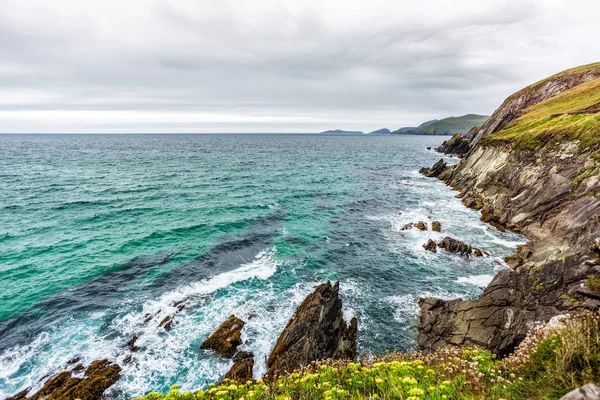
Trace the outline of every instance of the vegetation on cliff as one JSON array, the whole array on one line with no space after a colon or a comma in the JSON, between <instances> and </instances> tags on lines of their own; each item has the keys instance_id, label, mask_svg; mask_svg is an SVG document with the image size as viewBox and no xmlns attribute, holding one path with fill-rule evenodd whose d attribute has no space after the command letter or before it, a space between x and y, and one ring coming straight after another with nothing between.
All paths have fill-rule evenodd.
<instances>
[{"instance_id":1,"label":"vegetation on cliff","mask_svg":"<svg viewBox=\"0 0 600 400\"><path fill-rule=\"evenodd\" d=\"M290 374L284 375L273 381L250 380L245 383L225 381L220 385L212 385L207 389L194 392L182 392L176 386L166 395L151 393L137 400L190 399L408 399L517 399L558 398L573 389L600 378L600 315L591 313L572 316L533 331L511 356L499 361L489 351L473 348L445 348L429 354L411 354L393 353L373 359L363 359L358 362L333 360L316 363Z\"/></svg>"},{"instance_id":2,"label":"vegetation on cliff","mask_svg":"<svg viewBox=\"0 0 600 400\"><path fill-rule=\"evenodd\" d=\"M517 149L536 149L552 141L579 140L582 148L593 146L600 143L600 89L600 63L597 63L572 69L556 75L522 90L513 96L535 90L550 80L567 79L572 75L577 74L587 73L596 78L578 85L520 111L519 116L499 131L486 135L483 139L483 144L492 144L505 143L514 144Z\"/></svg>"}]
</instances>

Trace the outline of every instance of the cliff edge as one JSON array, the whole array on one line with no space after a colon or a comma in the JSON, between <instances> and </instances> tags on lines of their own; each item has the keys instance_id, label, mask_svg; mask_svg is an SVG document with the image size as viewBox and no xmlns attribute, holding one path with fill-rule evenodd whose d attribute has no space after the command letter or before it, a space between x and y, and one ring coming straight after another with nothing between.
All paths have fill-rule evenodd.
<instances>
[{"instance_id":1,"label":"cliff edge","mask_svg":"<svg viewBox=\"0 0 600 400\"><path fill-rule=\"evenodd\" d=\"M482 219L500 229L509 229L523 234L530 242L506 260L511 268L501 271L477 300L455 300L421 299L421 317L419 333L419 345L422 350L431 351L446 345L480 345L502 356L510 353L536 323L548 321L551 317L577 307L598 308L600 302L600 254L598 246L600 242L600 80L600 62L568 70L541 81L510 96L478 130L470 132L468 153L457 166L437 165L433 175L459 191L464 204L482 211Z\"/></svg>"}]
</instances>

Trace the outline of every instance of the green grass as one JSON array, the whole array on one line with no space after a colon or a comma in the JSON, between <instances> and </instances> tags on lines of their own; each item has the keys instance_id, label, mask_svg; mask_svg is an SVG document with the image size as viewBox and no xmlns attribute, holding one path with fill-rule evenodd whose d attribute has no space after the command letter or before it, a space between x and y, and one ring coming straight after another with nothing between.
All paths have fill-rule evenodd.
<instances>
[{"instance_id":1,"label":"green grass","mask_svg":"<svg viewBox=\"0 0 600 400\"><path fill-rule=\"evenodd\" d=\"M600 108L600 78L595 80L582 84L542 102L523 110L523 115L513 121L503 129L484 138L484 144L488 145L502 143L511 143L516 149L532 150L553 142L561 142L565 140L579 140L582 149L600 144L600 113L573 115L566 114L594 107ZM600 68L600 64L594 64L586 68ZM563 114L553 118L552 114ZM579 71L584 67L574 70Z\"/></svg>"},{"instance_id":2,"label":"green grass","mask_svg":"<svg viewBox=\"0 0 600 400\"><path fill-rule=\"evenodd\" d=\"M599 382L600 376L600 319L598 314L587 313L578 315L557 326L534 330L516 350L514 354L503 360L498 360L488 351L472 348L446 348L429 355L392 353L373 360L363 359L356 363L348 361L328 361L313 364L300 371L283 376L272 382L265 382L261 380L238 383L231 381L193 392L182 392L175 385L168 394L149 393L137 400L262 399L284 400L289 399L399 399L410 400L433 399L483 399L488 400L557 399L569 391L591 381Z\"/></svg>"}]
</instances>

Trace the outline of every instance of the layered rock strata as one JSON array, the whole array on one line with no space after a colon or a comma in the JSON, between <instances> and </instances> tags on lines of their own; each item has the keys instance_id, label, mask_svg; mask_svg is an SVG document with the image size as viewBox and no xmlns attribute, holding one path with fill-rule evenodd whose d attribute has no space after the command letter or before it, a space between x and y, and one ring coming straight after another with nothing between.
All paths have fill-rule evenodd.
<instances>
[{"instance_id":1,"label":"layered rock strata","mask_svg":"<svg viewBox=\"0 0 600 400\"><path fill-rule=\"evenodd\" d=\"M265 379L272 379L286 372L291 372L309 364L314 361L329 359L355 359L356 352L357 319L353 317L349 325L344 320L342 310L342 302L339 296L339 281L332 285L329 281L318 286L302 303L279 337L274 348L267 361L268 370Z\"/></svg>"}]
</instances>

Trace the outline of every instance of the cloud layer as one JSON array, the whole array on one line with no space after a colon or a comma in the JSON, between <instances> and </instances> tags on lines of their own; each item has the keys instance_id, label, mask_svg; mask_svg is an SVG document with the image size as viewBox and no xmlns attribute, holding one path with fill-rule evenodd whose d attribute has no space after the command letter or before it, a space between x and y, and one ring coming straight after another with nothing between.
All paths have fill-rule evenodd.
<instances>
[{"instance_id":1,"label":"cloud layer","mask_svg":"<svg viewBox=\"0 0 600 400\"><path fill-rule=\"evenodd\" d=\"M521 0L517 1L434 1L404 2L396 0L324 1L130 0L126 1L4 0L0 3L0 132L314 132L331 128L370 130L382 127L397 128L430 119L469 113L490 113L511 93L532 82L569 67L600 60L600 50L598 46L600 3L592 0L566 1Z\"/></svg>"}]
</instances>

